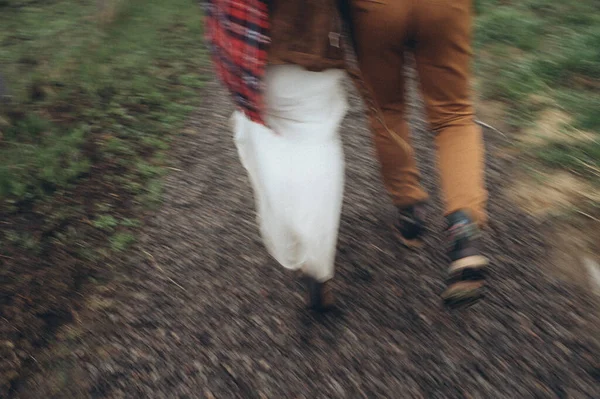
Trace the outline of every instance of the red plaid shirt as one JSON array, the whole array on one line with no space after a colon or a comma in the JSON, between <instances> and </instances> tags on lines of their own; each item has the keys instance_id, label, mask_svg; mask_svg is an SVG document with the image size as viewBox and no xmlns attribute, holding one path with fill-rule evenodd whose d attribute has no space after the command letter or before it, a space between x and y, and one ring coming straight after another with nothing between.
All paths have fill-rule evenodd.
<instances>
[{"instance_id":1,"label":"red plaid shirt","mask_svg":"<svg viewBox=\"0 0 600 399\"><path fill-rule=\"evenodd\" d=\"M231 93L236 104L252 121L265 125L262 114L264 106L263 91L264 84L263 80L267 62L267 52L270 41L269 34L269 16L267 0L207 0L206 7L206 31L207 41L210 47L213 62L218 76Z\"/></svg>"}]
</instances>

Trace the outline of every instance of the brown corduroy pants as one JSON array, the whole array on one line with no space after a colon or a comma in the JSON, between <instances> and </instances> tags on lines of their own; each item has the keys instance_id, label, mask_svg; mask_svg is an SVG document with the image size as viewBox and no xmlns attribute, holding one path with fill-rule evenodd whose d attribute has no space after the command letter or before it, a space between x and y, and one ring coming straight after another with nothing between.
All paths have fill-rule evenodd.
<instances>
[{"instance_id":1,"label":"brown corduroy pants","mask_svg":"<svg viewBox=\"0 0 600 399\"><path fill-rule=\"evenodd\" d=\"M358 59L363 79L374 100L378 112L371 112L371 125L385 185L396 206L406 206L427 200L427 194L420 185L420 177L412 151L407 151L391 136L390 131L410 144L409 128L405 118L405 77L403 69L407 50L413 53L430 128L434 131L446 214L465 209L480 225L486 222L485 208L487 197L484 180L484 149L481 129L475 123L469 83L471 56L471 0L351 0L352 21Z\"/></svg>"}]
</instances>

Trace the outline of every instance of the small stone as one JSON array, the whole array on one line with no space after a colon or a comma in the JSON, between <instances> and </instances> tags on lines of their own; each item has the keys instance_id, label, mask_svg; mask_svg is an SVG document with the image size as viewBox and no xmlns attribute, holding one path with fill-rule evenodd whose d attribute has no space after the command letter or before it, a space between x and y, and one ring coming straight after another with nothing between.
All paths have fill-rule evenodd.
<instances>
[{"instance_id":1,"label":"small stone","mask_svg":"<svg viewBox=\"0 0 600 399\"><path fill-rule=\"evenodd\" d=\"M339 382L332 378L331 377L330 382L332 387L340 397L344 397L345 395L345 391Z\"/></svg>"},{"instance_id":2,"label":"small stone","mask_svg":"<svg viewBox=\"0 0 600 399\"><path fill-rule=\"evenodd\" d=\"M260 359L258 363L263 369L267 371L271 370L271 366L263 359Z\"/></svg>"},{"instance_id":3,"label":"small stone","mask_svg":"<svg viewBox=\"0 0 600 399\"><path fill-rule=\"evenodd\" d=\"M2 345L8 348L13 349L15 346L13 342L9 341L3 341Z\"/></svg>"},{"instance_id":4,"label":"small stone","mask_svg":"<svg viewBox=\"0 0 600 399\"><path fill-rule=\"evenodd\" d=\"M561 342L555 341L553 344L558 348L564 353L568 355L571 354L571 350L570 350L563 344Z\"/></svg>"}]
</instances>

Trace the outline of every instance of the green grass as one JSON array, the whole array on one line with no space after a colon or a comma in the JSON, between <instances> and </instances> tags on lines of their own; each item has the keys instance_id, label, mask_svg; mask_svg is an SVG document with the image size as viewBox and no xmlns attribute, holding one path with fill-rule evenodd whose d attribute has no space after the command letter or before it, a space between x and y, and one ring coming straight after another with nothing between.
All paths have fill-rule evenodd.
<instances>
[{"instance_id":1,"label":"green grass","mask_svg":"<svg viewBox=\"0 0 600 399\"><path fill-rule=\"evenodd\" d=\"M600 169L597 164L600 158L600 139L596 141L577 144L568 143L570 144L556 142L551 143L538 150L537 154L546 164L556 167L568 167L583 175L587 176L600 182Z\"/></svg>"},{"instance_id":2,"label":"green grass","mask_svg":"<svg viewBox=\"0 0 600 399\"><path fill-rule=\"evenodd\" d=\"M117 219L111 215L101 215L93 222L93 226L99 229L108 231L112 231L116 227L120 224L119 223Z\"/></svg>"},{"instance_id":3,"label":"green grass","mask_svg":"<svg viewBox=\"0 0 600 399\"><path fill-rule=\"evenodd\" d=\"M476 70L481 82L481 92L485 98L503 101L509 106L508 121L514 128L522 128L538 122L539 112L549 107L557 108L571 116L572 122L567 129L579 129L596 133L600 141L600 4L597 0L583 0L575 2L558 2L554 0L525 0L521 1L477 0L475 4L477 15L475 26L475 42L477 50ZM583 162L588 163L594 168L600 167L597 142L570 146L550 141L547 147L535 151L541 160L554 167L575 168L580 169Z\"/></svg>"},{"instance_id":4,"label":"green grass","mask_svg":"<svg viewBox=\"0 0 600 399\"><path fill-rule=\"evenodd\" d=\"M126 232L118 233L112 236L110 240L111 244L111 249L116 252L120 252L124 251L132 245L135 241L135 237L133 234Z\"/></svg>"},{"instance_id":5,"label":"green grass","mask_svg":"<svg viewBox=\"0 0 600 399\"><path fill-rule=\"evenodd\" d=\"M94 228L115 235L111 244L114 250L122 250L131 242L128 231L140 225L135 219L126 219L134 207L155 205L160 202L162 194L161 177L166 171L169 144L187 116L199 103L199 91L205 81L200 72L207 56L203 46L201 10L197 2L190 0L107 0L111 4L116 4L115 11L107 20L100 21L96 0L38 2L21 0L0 0L0 74L6 84L0 109L0 213L8 218L45 212L39 228L45 230L77 218L91 218ZM17 222L11 236L14 242L31 245L30 240L22 239ZM93 214L84 216L78 206L84 202ZM51 235L53 239L70 236L64 230Z\"/></svg>"}]
</instances>

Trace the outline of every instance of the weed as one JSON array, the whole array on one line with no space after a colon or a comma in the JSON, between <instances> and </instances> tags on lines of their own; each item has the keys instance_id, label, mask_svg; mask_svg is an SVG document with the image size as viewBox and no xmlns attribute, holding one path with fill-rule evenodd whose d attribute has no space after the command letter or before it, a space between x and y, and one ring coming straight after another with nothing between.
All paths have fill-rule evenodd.
<instances>
[{"instance_id":1,"label":"weed","mask_svg":"<svg viewBox=\"0 0 600 399\"><path fill-rule=\"evenodd\" d=\"M120 232L113 235L110 239L111 249L116 252L121 252L127 249L135 242L135 238L133 234L127 232L123 233L124 232Z\"/></svg>"},{"instance_id":2,"label":"weed","mask_svg":"<svg viewBox=\"0 0 600 399\"><path fill-rule=\"evenodd\" d=\"M93 222L93 226L99 229L107 231L111 231L115 229L114 228L118 226L118 221L111 215L101 215Z\"/></svg>"},{"instance_id":3,"label":"weed","mask_svg":"<svg viewBox=\"0 0 600 399\"><path fill-rule=\"evenodd\" d=\"M141 226L141 222L137 219L125 218L120 221L120 225L129 228L137 228Z\"/></svg>"}]
</instances>

